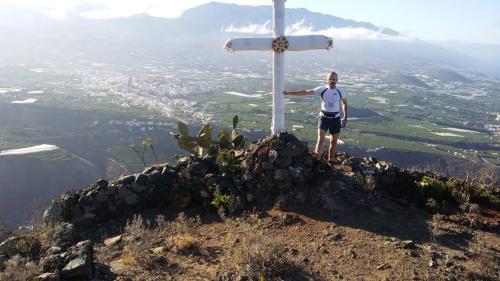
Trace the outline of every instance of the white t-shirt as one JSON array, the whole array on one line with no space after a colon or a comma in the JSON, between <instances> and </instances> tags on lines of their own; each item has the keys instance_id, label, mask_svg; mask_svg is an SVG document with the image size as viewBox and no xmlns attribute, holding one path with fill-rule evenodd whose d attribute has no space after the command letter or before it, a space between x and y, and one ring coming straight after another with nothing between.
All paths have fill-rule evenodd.
<instances>
[{"instance_id":1,"label":"white t-shirt","mask_svg":"<svg viewBox=\"0 0 500 281\"><path fill-rule=\"evenodd\" d=\"M326 90L323 95L323 98L321 104L321 111L332 112L341 112L340 107L340 98L344 99L346 98L346 94L344 90L337 87L333 89L331 89L327 86L320 86L313 89L315 93L315 96L317 96L321 98L321 94L326 88ZM339 93L340 92L341 93L341 98Z\"/></svg>"}]
</instances>

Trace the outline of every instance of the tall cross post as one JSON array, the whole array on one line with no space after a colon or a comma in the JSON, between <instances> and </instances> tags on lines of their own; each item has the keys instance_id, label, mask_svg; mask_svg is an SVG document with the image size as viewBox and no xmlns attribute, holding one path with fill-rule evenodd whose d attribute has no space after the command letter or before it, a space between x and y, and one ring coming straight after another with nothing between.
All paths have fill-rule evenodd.
<instances>
[{"instance_id":1,"label":"tall cross post","mask_svg":"<svg viewBox=\"0 0 500 281\"><path fill-rule=\"evenodd\" d=\"M284 19L285 13L285 9L284 2L287 0L273 0L273 38L233 38L227 41L224 46L225 49L232 52L237 51L273 51L273 107L272 116L271 133L275 135L284 130L284 75L285 51L300 51L318 49L329 49L333 47L333 42L331 38L321 35L289 36L285 36L285 23Z\"/></svg>"}]
</instances>

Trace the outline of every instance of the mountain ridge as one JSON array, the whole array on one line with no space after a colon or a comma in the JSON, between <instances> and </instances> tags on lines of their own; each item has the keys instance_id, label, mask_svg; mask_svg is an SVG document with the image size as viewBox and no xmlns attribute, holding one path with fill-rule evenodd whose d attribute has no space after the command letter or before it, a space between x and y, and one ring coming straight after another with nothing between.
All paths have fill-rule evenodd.
<instances>
[{"instance_id":1,"label":"mountain ridge","mask_svg":"<svg viewBox=\"0 0 500 281\"><path fill-rule=\"evenodd\" d=\"M184 21L190 18L196 18L200 17L205 18L209 14L216 17L219 28L228 24L263 24L271 21L272 10L272 6L251 6L232 4L228 4L216 2L211 2L206 4L195 7L185 11L179 18ZM314 27L314 30L323 30L334 26L338 28L353 27L359 27L374 31L380 31L387 35L396 36L400 33L390 28L377 27L369 22L351 20L324 13L314 12L304 8L286 8L285 25L289 25L303 20L306 25ZM236 19L240 22L231 22L231 19Z\"/></svg>"},{"instance_id":2,"label":"mountain ridge","mask_svg":"<svg viewBox=\"0 0 500 281\"><path fill-rule=\"evenodd\" d=\"M216 2L210 2L185 10L178 18L168 18L153 16L146 13L137 14L124 17L101 19L78 17L73 16L67 19L62 20L45 18L40 15L33 15L25 19L31 27L41 24L57 25L62 22L70 22L83 24L94 23L100 24L105 23L117 23L130 24L130 27L140 28L141 26L161 30L173 32L182 25L184 25L183 31L190 33L220 32L222 28L232 24L235 25L242 25L251 23L256 24L263 24L272 20L272 6L253 6L232 4ZM380 31L387 35L396 36L400 33L390 28L378 27L368 22L351 20L324 13L313 12L304 8L286 8L285 22L287 25L304 20L306 24L314 27L314 30L319 30L326 29L332 26L339 28L348 27L359 27L374 31ZM9 23L8 19L4 19L3 25L8 26ZM168 26L172 24L178 25L176 27Z\"/></svg>"},{"instance_id":3,"label":"mountain ridge","mask_svg":"<svg viewBox=\"0 0 500 281\"><path fill-rule=\"evenodd\" d=\"M246 6L213 2L186 10L179 18L164 18L141 14L125 17L106 19L96 19L80 17L73 17L63 20L50 19L39 16L27 17L25 25L22 20L17 25L12 25L14 21L8 14L0 18L0 26L8 43L1 47L8 58L19 57L24 58L27 51L34 51L26 47L35 48L38 57L47 55L55 49L72 56L84 53L94 60L107 60L118 56L122 62L130 58L129 52L145 51L162 56L167 52L195 51L198 45L203 44L216 52L230 36L263 36L258 34L235 32L229 32L228 27L246 28L249 24L261 26L267 24L265 29L269 34L272 17L272 6ZM470 54L459 53L421 40L415 40L404 37L399 32L389 28L378 27L368 22L346 19L332 15L315 12L302 8L287 9L285 20L287 25L313 32L326 31L334 34L324 34L332 37L337 51L347 51L343 55L356 58L365 55L365 59L378 58L384 60L388 58L398 63L409 59L421 63L439 63L456 66L475 71L483 70L487 73L496 73L486 62L480 61ZM346 33L348 37L336 36L335 30L330 27L352 29ZM361 29L369 33L363 35L358 33ZM96 39L100 44L91 44ZM337 41L343 44L335 45Z\"/></svg>"}]
</instances>

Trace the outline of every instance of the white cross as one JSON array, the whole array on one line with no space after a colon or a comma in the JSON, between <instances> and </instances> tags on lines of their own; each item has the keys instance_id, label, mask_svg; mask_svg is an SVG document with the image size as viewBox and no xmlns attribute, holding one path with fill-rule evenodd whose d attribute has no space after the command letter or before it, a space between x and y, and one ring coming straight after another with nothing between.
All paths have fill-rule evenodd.
<instances>
[{"instance_id":1,"label":"white cross","mask_svg":"<svg viewBox=\"0 0 500 281\"><path fill-rule=\"evenodd\" d=\"M225 43L224 48L229 51L242 51L246 50L263 51L273 50L273 107L271 131L274 136L284 130L284 97L283 93L284 89L284 51L298 51L318 49L328 49L333 47L332 39L321 35L293 36L284 37L284 31L285 27L284 20L285 9L284 4L285 0L273 0L273 38L232 38Z\"/></svg>"}]
</instances>

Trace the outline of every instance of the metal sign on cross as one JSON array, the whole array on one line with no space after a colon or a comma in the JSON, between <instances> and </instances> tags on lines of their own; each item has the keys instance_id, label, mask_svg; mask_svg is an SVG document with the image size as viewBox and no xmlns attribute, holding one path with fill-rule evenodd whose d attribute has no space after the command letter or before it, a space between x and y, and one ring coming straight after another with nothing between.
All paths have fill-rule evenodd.
<instances>
[{"instance_id":1,"label":"metal sign on cross","mask_svg":"<svg viewBox=\"0 0 500 281\"><path fill-rule=\"evenodd\" d=\"M247 50L258 51L273 51L273 106L271 130L272 134L275 135L284 130L284 97L283 93L284 89L284 51L300 51L318 49L329 49L333 47L333 42L331 38L321 35L289 36L284 35L285 28L284 17L285 11L284 2L287 0L273 0L273 38L232 38L225 43L224 48L230 52Z\"/></svg>"}]
</instances>

